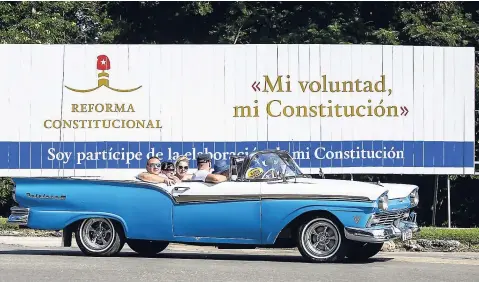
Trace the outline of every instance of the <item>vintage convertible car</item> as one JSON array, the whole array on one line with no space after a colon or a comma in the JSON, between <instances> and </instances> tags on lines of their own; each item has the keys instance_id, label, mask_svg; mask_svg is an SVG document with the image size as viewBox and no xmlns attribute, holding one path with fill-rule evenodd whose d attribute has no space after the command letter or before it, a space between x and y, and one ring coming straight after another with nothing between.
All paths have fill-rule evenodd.
<instances>
[{"instance_id":1,"label":"vintage convertible car","mask_svg":"<svg viewBox=\"0 0 479 282\"><path fill-rule=\"evenodd\" d=\"M14 198L18 206L12 208L9 222L24 225L29 228L48 230L63 230L63 246L70 247L73 235L83 254L95 256L112 256L118 253L126 243L136 252L142 255L154 255L164 250L171 243L217 246L219 248L274 248L297 247L303 257L312 262L333 262L347 258L355 260L366 259L378 253L385 241L396 239L408 240L419 230L413 210L418 204L418 187L413 185L374 183L318 178L303 174L298 166L286 151L266 150L252 153L247 156L230 156L229 180L218 184L189 181L170 186L139 181L132 176L132 180L83 179L69 178L13 178L15 185Z\"/></svg>"}]
</instances>

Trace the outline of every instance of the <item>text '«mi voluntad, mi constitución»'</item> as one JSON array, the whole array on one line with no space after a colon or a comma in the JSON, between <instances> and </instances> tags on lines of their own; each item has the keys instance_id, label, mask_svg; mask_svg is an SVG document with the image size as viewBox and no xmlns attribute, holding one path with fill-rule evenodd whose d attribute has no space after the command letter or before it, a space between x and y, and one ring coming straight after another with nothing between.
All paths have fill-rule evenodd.
<instances>
[{"instance_id":1,"label":"text '\u00abmi voluntad, mi constituci\u00f3n\u00bb'","mask_svg":"<svg viewBox=\"0 0 479 282\"><path fill-rule=\"evenodd\" d=\"M372 98L368 98L364 104L346 105L334 103L332 99L328 99L323 103L316 105L291 105L285 104L281 99L273 99L268 101L265 106L265 112L270 117L319 117L323 118L346 117L392 117L407 116L409 111L406 106L387 105L382 97L376 102ZM363 81L359 79L346 81L329 81L326 75L322 75L320 80L311 81L301 80L297 80L297 86L301 92L320 93L376 93L387 94L387 98L392 95L392 88L386 89L386 75L381 75L379 80L373 81L367 80ZM255 92L268 93L286 93L293 92L290 75L283 76L279 74L275 79L271 79L269 75L264 75L263 89L260 88L261 82L256 80L251 86ZM237 105L233 107L234 110L233 117L260 117L259 100L254 100L252 105Z\"/></svg>"}]
</instances>

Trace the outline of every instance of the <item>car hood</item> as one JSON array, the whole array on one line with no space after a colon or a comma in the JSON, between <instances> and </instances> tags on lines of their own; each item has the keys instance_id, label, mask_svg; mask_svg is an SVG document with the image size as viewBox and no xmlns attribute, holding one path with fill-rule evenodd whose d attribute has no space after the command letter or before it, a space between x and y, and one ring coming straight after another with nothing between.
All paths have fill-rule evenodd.
<instances>
[{"instance_id":1,"label":"car hood","mask_svg":"<svg viewBox=\"0 0 479 282\"><path fill-rule=\"evenodd\" d=\"M289 179L287 182L295 186L287 185L282 182L271 182L262 187L262 194L299 194L325 196L356 197L368 198L370 200L375 200L385 192L388 191L388 195L389 199L394 199L407 197L417 187L419 186L407 184L385 183L379 183L343 180L329 179L320 179L299 178L295 179Z\"/></svg>"}]
</instances>

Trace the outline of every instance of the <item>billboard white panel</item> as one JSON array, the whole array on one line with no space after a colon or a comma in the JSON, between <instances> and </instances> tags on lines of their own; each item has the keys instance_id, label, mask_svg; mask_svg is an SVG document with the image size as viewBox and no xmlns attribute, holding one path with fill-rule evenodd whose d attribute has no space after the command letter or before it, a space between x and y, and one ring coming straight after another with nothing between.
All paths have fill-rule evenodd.
<instances>
[{"instance_id":1,"label":"billboard white panel","mask_svg":"<svg viewBox=\"0 0 479 282\"><path fill-rule=\"evenodd\" d=\"M134 174L143 169L147 158L154 154L164 161L173 161L180 155L188 155L192 160L189 167L195 168L195 155L200 152L210 152L214 160L225 159L232 153L247 153L255 150L281 148L290 152L305 172L317 173L320 167L326 173L457 174L474 174L474 48L363 45L0 45L1 72L0 95L1 110L0 171L1 176L89 176Z\"/></svg>"}]
</instances>

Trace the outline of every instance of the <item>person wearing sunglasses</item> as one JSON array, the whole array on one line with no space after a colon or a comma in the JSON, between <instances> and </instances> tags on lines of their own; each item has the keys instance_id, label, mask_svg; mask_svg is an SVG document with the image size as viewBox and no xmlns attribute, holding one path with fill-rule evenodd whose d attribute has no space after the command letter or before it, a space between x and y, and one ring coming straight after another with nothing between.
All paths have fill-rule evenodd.
<instances>
[{"instance_id":1,"label":"person wearing sunglasses","mask_svg":"<svg viewBox=\"0 0 479 282\"><path fill-rule=\"evenodd\" d=\"M164 175L170 179L172 179L177 183L181 182L181 181L176 175L175 171L175 166L173 162L169 162L169 161L167 162L163 162L161 166L161 170Z\"/></svg>"},{"instance_id":2,"label":"person wearing sunglasses","mask_svg":"<svg viewBox=\"0 0 479 282\"><path fill-rule=\"evenodd\" d=\"M175 175L180 181L183 180L190 180L192 176L191 174L188 174L189 164L189 159L185 156L181 156L179 157L178 157L175 163Z\"/></svg>"},{"instance_id":3,"label":"person wearing sunglasses","mask_svg":"<svg viewBox=\"0 0 479 282\"><path fill-rule=\"evenodd\" d=\"M139 179L147 182L164 183L168 185L169 186L176 183L177 182L173 179L169 177L161 171L161 162L159 158L157 157L151 157L147 160L146 169L148 171L140 173L137 177Z\"/></svg>"},{"instance_id":4,"label":"person wearing sunglasses","mask_svg":"<svg viewBox=\"0 0 479 282\"><path fill-rule=\"evenodd\" d=\"M173 163L168 161L166 162L162 162L161 167L161 172L167 176L171 178L175 173L175 167Z\"/></svg>"}]
</instances>

